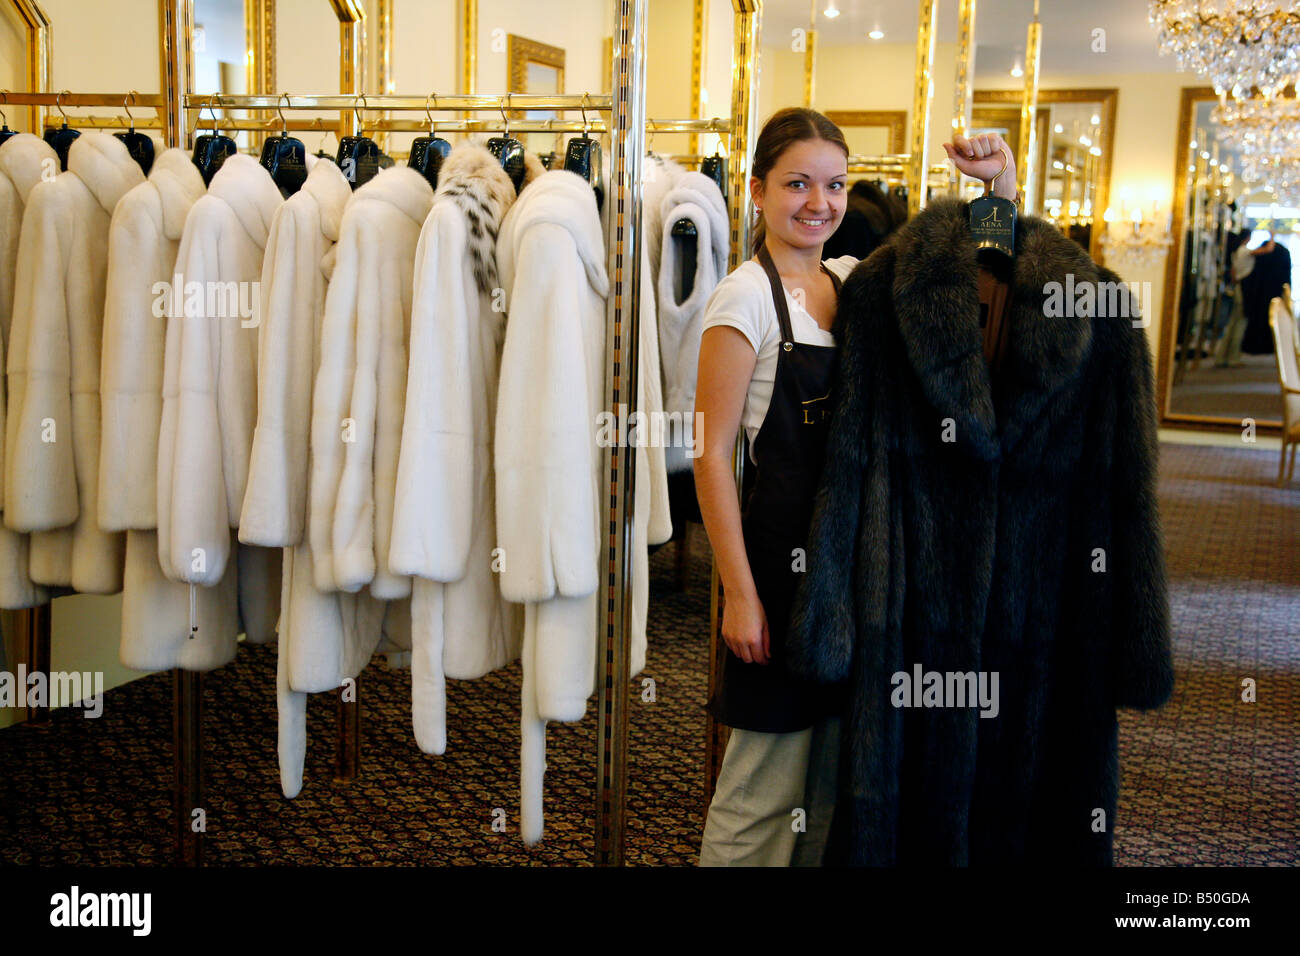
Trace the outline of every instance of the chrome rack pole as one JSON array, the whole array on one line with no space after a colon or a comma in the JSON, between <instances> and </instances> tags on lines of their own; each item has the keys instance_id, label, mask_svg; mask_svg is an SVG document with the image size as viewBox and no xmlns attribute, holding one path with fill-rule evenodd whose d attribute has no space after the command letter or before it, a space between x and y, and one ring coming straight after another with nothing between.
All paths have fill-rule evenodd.
<instances>
[{"instance_id":1,"label":"chrome rack pole","mask_svg":"<svg viewBox=\"0 0 1300 956\"><path fill-rule=\"evenodd\" d=\"M206 810L204 806L203 715L203 673L178 669L173 670L173 731L175 860L179 866L196 867L203 865ZM193 28L193 0L159 0L161 92L157 106L168 147L182 147L186 142L186 117L183 104L193 85L193 61L191 43Z\"/></svg>"},{"instance_id":2,"label":"chrome rack pole","mask_svg":"<svg viewBox=\"0 0 1300 956\"><path fill-rule=\"evenodd\" d=\"M606 249L611 289L607 301L605 408L620 416L636 412L641 246L641 169L644 153L646 0L615 0L615 31L613 43L610 184ZM624 864L627 779L627 738L631 620L631 572L633 547L645 546L632 535L636 449L630 443L604 449L608 486L607 514L600 566L606 569L603 640L597 654L598 713L596 801L596 866L620 866Z\"/></svg>"}]
</instances>

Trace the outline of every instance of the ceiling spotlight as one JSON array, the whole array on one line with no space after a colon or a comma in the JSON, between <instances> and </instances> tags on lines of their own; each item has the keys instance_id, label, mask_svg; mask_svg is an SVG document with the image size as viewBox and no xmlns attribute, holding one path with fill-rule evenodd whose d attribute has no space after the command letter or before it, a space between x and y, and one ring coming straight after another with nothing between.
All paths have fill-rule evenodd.
<instances>
[{"instance_id":1,"label":"ceiling spotlight","mask_svg":"<svg viewBox=\"0 0 1300 956\"><path fill-rule=\"evenodd\" d=\"M1062 124L1054 124L1054 132L1058 134L1063 133L1063 128Z\"/></svg>"},{"instance_id":2,"label":"ceiling spotlight","mask_svg":"<svg viewBox=\"0 0 1300 956\"><path fill-rule=\"evenodd\" d=\"M870 39L877 40L882 39L884 35L883 31L877 28L878 29L874 29L867 34Z\"/></svg>"},{"instance_id":3,"label":"ceiling spotlight","mask_svg":"<svg viewBox=\"0 0 1300 956\"><path fill-rule=\"evenodd\" d=\"M1010 75L1018 78L1023 76L1023 71L1019 64L1016 64L1010 71Z\"/></svg>"},{"instance_id":4,"label":"ceiling spotlight","mask_svg":"<svg viewBox=\"0 0 1300 956\"><path fill-rule=\"evenodd\" d=\"M1100 125L1100 119L1099 115L1094 113L1091 117L1090 120L1091 125Z\"/></svg>"},{"instance_id":5,"label":"ceiling spotlight","mask_svg":"<svg viewBox=\"0 0 1300 956\"><path fill-rule=\"evenodd\" d=\"M834 0L830 0L824 12L824 16L828 18L833 19L839 16L840 12L835 5Z\"/></svg>"}]
</instances>

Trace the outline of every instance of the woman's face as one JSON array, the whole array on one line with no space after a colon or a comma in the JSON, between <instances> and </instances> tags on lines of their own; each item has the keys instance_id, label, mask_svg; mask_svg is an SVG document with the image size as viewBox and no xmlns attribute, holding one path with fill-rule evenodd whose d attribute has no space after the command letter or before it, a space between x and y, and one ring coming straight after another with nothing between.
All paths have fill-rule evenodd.
<instances>
[{"instance_id":1,"label":"woman's face","mask_svg":"<svg viewBox=\"0 0 1300 956\"><path fill-rule=\"evenodd\" d=\"M828 240L842 220L847 204L847 181L846 156L839 146L822 139L799 140L785 149L763 181L751 179L751 190L756 205L761 209L768 234L776 236L791 246L802 248L820 246Z\"/></svg>"}]
</instances>

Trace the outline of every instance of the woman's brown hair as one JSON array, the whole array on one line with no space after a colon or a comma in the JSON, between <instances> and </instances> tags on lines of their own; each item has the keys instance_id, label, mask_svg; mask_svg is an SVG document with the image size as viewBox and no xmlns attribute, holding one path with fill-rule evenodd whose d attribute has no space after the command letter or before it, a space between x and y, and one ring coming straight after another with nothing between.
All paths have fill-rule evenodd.
<instances>
[{"instance_id":1,"label":"woman's brown hair","mask_svg":"<svg viewBox=\"0 0 1300 956\"><path fill-rule=\"evenodd\" d=\"M777 111L766 121L756 142L751 168L751 176L763 181L783 152L796 142L814 139L822 139L840 147L848 157L850 151L840 128L820 112L805 107L788 107ZM765 224L760 213L751 244L751 255L757 254L765 239Z\"/></svg>"}]
</instances>

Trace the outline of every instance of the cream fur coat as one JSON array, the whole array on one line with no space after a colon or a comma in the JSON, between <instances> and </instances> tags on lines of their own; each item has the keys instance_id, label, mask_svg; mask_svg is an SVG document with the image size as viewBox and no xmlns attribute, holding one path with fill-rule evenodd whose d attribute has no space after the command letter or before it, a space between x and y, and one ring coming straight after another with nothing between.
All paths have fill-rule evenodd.
<instances>
[{"instance_id":1,"label":"cream fur coat","mask_svg":"<svg viewBox=\"0 0 1300 956\"><path fill-rule=\"evenodd\" d=\"M258 331L258 413L238 537L244 543L283 548L281 600L277 653L277 697L281 786L286 797L295 797L302 789L306 742L306 693L335 690L345 677L354 677L365 664L355 649L374 649L389 607L363 590L355 594L324 593L316 589L305 531L308 521L309 440L314 376L319 363L321 330L328 281L333 273L345 209L352 197L350 185L334 162L316 162L302 189L281 204L272 223L263 262L260 292L262 321Z\"/></svg>"},{"instance_id":2,"label":"cream fur coat","mask_svg":"<svg viewBox=\"0 0 1300 956\"><path fill-rule=\"evenodd\" d=\"M158 540L160 567L170 579L207 587L222 583L232 552L236 550L241 623L250 642L265 643L273 638L279 600L280 552L238 544L235 534L246 484L257 407L256 354L260 306L258 298L263 254L272 220L283 199L267 172L251 157L236 153L227 160L188 215L178 249L176 267L187 293L167 320L162 411L158 458ZM217 634L213 654L229 659L235 653L235 635ZM233 289L254 314L246 319L227 296ZM199 298L193 301L189 293L192 282Z\"/></svg>"},{"instance_id":3,"label":"cream fur coat","mask_svg":"<svg viewBox=\"0 0 1300 956\"><path fill-rule=\"evenodd\" d=\"M441 168L438 188L417 249L408 384L390 555L392 568L414 575L412 685L414 732L424 752L443 754L446 745L445 678L474 679L516 659L521 648L521 608L502 599L495 568L497 543L492 440L505 316L495 262L494 240L506 211L515 201L515 189L497 160L482 146L466 141L454 149ZM544 171L530 154L524 187Z\"/></svg>"},{"instance_id":4,"label":"cream fur coat","mask_svg":"<svg viewBox=\"0 0 1300 956\"><path fill-rule=\"evenodd\" d=\"M49 145L34 135L23 133L8 140L0 150L0 374L4 369L6 348L10 338L16 261L23 213L32 189L44 177L53 177L59 170L57 155ZM24 608L46 603L49 599L49 591L31 581L29 561L30 537L0 525L0 608ZM6 433L6 387L0 375L0 513L3 509L4 463L4 437Z\"/></svg>"},{"instance_id":5,"label":"cream fur coat","mask_svg":"<svg viewBox=\"0 0 1300 956\"><path fill-rule=\"evenodd\" d=\"M71 145L67 171L32 187L19 242L8 365L9 403L6 438L5 520L13 530L39 532L31 537L30 567L33 581L93 593L113 593L122 589L125 535L101 531L98 524L98 476L100 445L100 359L110 218L119 198L145 178L123 143L109 134L85 132Z\"/></svg>"},{"instance_id":6,"label":"cream fur coat","mask_svg":"<svg viewBox=\"0 0 1300 956\"><path fill-rule=\"evenodd\" d=\"M195 635L191 638L190 587L167 579L159 565L157 533L157 454L161 421L166 321L155 283L172 283L179 243L189 211L206 188L186 150L170 149L158 153L147 180L130 190L117 204L110 223L101 376L102 427L99 484L99 522L103 530L127 532L121 627L120 658L125 665L145 672L169 669L208 670L225 663L239 626L234 569L228 568L218 587L198 589L195 595Z\"/></svg>"},{"instance_id":7,"label":"cream fur coat","mask_svg":"<svg viewBox=\"0 0 1300 956\"><path fill-rule=\"evenodd\" d=\"M536 843L543 832L542 792L545 763L545 722L581 720L595 685L597 642L601 638L600 537L605 502L603 449L597 443L598 414L605 405L605 300L609 290L601 219L590 186L575 174L555 169L525 189L506 216L498 243L498 261L509 313L502 362L495 437L498 542L505 558L499 581L505 598L525 603L521 732L521 824L525 843ZM636 459L639 509L634 529L633 626L630 668L633 676L645 667L646 542L666 539L669 529L666 514L652 518L648 499L653 486L663 486L662 464L654 480L647 451L639 448ZM641 378L656 377L652 296L642 301Z\"/></svg>"}]
</instances>

